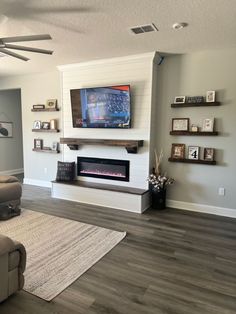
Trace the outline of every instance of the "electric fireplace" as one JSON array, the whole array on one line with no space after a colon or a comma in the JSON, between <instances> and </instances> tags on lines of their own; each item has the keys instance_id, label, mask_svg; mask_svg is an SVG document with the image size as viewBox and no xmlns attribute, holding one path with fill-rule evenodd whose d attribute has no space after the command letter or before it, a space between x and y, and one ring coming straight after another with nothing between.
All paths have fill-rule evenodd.
<instances>
[{"instance_id":1,"label":"electric fireplace","mask_svg":"<svg viewBox=\"0 0 236 314\"><path fill-rule=\"evenodd\" d=\"M129 164L130 162L126 160L106 159L101 158L81 157L77 157L77 175L79 176L99 178L122 181L129 181Z\"/></svg>"}]
</instances>

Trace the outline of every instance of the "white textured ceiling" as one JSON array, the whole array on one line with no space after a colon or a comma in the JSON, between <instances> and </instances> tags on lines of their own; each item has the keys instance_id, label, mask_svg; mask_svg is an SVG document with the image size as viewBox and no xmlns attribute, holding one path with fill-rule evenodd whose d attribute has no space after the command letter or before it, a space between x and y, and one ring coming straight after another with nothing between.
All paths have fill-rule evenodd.
<instances>
[{"instance_id":1,"label":"white textured ceiling","mask_svg":"<svg viewBox=\"0 0 236 314\"><path fill-rule=\"evenodd\" d=\"M97 59L143 53L157 50L166 53L185 53L210 49L217 49L236 46L236 0L39 0L0 0L0 37L49 33L54 39L50 41L40 41L21 44L42 48L54 50L54 54L50 56L27 52L21 53L32 60L26 62L10 57L0 58L0 76L25 74L29 73L54 70L57 65L73 63ZM129 34L129 27L147 24L153 22L160 31L136 35ZM185 22L190 25L181 31L174 31L171 25L176 22Z\"/></svg>"}]
</instances>

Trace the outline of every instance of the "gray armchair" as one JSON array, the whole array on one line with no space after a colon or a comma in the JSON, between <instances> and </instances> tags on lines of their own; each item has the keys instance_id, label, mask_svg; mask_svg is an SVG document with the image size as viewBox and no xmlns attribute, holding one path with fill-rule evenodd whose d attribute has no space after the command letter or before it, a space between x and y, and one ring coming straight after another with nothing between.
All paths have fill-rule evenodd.
<instances>
[{"instance_id":1,"label":"gray armchair","mask_svg":"<svg viewBox=\"0 0 236 314\"><path fill-rule=\"evenodd\" d=\"M23 274L25 269L26 263L26 252L24 247L21 243L12 240L6 236L0 235L0 303L18 290L22 289L24 284L24 278Z\"/></svg>"}]
</instances>

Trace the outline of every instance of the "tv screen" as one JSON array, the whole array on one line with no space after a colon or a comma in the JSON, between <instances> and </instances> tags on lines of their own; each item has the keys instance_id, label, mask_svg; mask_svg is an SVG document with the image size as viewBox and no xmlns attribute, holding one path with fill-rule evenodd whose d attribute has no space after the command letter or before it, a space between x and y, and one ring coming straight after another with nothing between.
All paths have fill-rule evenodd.
<instances>
[{"instance_id":1,"label":"tv screen","mask_svg":"<svg viewBox=\"0 0 236 314\"><path fill-rule=\"evenodd\" d=\"M76 89L70 90L71 100L72 115L73 125L74 128L130 128L130 85L122 85L120 86L102 87L94 88L90 88Z\"/></svg>"}]
</instances>

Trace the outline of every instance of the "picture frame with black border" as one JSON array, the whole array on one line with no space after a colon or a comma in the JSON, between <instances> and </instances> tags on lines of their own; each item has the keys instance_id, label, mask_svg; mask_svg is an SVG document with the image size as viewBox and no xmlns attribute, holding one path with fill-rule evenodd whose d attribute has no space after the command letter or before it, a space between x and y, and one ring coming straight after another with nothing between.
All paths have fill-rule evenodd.
<instances>
[{"instance_id":1,"label":"picture frame with black border","mask_svg":"<svg viewBox=\"0 0 236 314\"><path fill-rule=\"evenodd\" d=\"M200 147L198 146L188 146L188 159L195 160L199 160L200 152Z\"/></svg>"},{"instance_id":2,"label":"picture frame with black border","mask_svg":"<svg viewBox=\"0 0 236 314\"><path fill-rule=\"evenodd\" d=\"M174 99L174 103L176 104L180 104L185 103L186 96L176 96Z\"/></svg>"},{"instance_id":3,"label":"picture frame with black border","mask_svg":"<svg viewBox=\"0 0 236 314\"><path fill-rule=\"evenodd\" d=\"M51 148L53 151L58 151L58 149L59 143L57 142L53 142Z\"/></svg>"},{"instance_id":4,"label":"picture frame with black border","mask_svg":"<svg viewBox=\"0 0 236 314\"><path fill-rule=\"evenodd\" d=\"M205 147L203 151L203 159L207 161L212 161L214 160L215 150L216 149L212 148Z\"/></svg>"},{"instance_id":5,"label":"picture frame with black border","mask_svg":"<svg viewBox=\"0 0 236 314\"><path fill-rule=\"evenodd\" d=\"M42 150L43 148L43 139L34 139L34 149Z\"/></svg>"},{"instance_id":6,"label":"picture frame with black border","mask_svg":"<svg viewBox=\"0 0 236 314\"><path fill-rule=\"evenodd\" d=\"M171 154L171 158L176 159L184 159L185 157L185 144L179 144L173 143L172 145Z\"/></svg>"},{"instance_id":7,"label":"picture frame with black border","mask_svg":"<svg viewBox=\"0 0 236 314\"><path fill-rule=\"evenodd\" d=\"M0 121L0 138L12 138L13 136L13 123L11 122Z\"/></svg>"},{"instance_id":8,"label":"picture frame with black border","mask_svg":"<svg viewBox=\"0 0 236 314\"><path fill-rule=\"evenodd\" d=\"M189 131L189 125L190 119L188 118L173 118L172 121L172 131Z\"/></svg>"}]
</instances>

